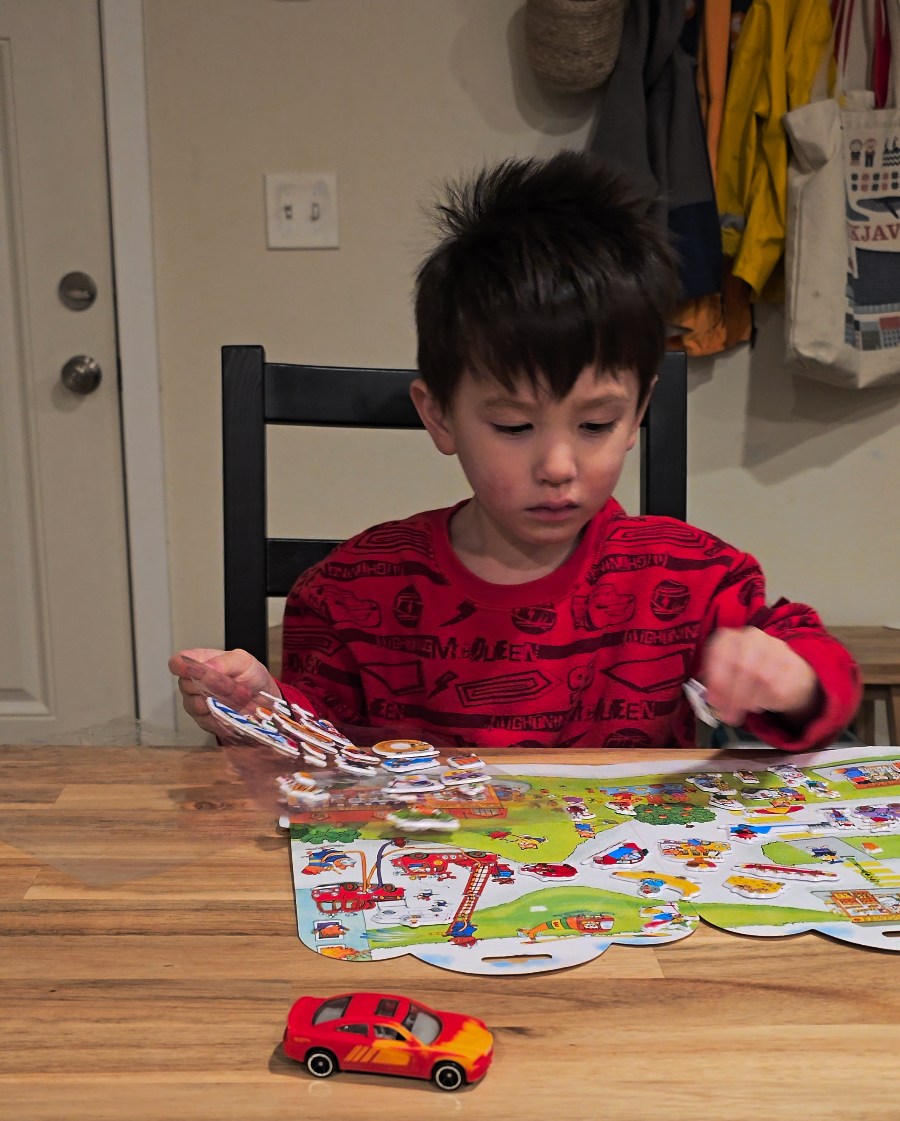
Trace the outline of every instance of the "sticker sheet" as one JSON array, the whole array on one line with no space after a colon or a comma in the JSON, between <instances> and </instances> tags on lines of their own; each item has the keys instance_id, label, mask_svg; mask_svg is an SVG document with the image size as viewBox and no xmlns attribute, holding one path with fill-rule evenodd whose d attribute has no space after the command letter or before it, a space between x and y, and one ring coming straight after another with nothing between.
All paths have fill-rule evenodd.
<instances>
[{"instance_id":1,"label":"sticker sheet","mask_svg":"<svg viewBox=\"0 0 900 1121\"><path fill-rule=\"evenodd\" d=\"M702 920L729 932L772 938L813 930L861 946L900 951L900 749L858 748L798 756L777 755L718 757L714 764L672 763L650 775L633 766L508 768L493 766L477 799L451 789L434 795L433 811L459 821L453 833L403 834L389 818L390 808L348 795L339 803L291 810L291 851L299 937L313 951L349 961L367 961L407 954L451 970L475 973L518 973L565 968L597 957L613 942L641 946L687 938Z\"/></svg>"}]
</instances>

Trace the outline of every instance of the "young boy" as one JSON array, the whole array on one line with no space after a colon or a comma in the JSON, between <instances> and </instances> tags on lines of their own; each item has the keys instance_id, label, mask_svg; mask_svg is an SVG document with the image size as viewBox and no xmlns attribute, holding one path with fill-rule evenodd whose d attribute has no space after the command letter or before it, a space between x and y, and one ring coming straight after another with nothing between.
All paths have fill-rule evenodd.
<instances>
[{"instance_id":1,"label":"young boy","mask_svg":"<svg viewBox=\"0 0 900 1121\"><path fill-rule=\"evenodd\" d=\"M691 746L696 729L682 684L697 676L723 721L746 728L773 746L801 751L826 743L848 723L859 702L857 667L809 607L784 601L766 606L762 572L754 559L705 532L669 518L628 516L611 496L639 428L664 351L665 323L677 287L670 247L626 182L581 154L566 151L547 161L511 160L450 189L438 209L444 237L418 271L416 298L419 379L412 384L412 398L438 451L458 457L474 495L456 506L373 527L349 541L297 581L286 603L282 681L243 651L186 651L246 685L280 695L338 723L455 746ZM206 729L216 731L192 680L180 676L185 708ZM169 665L184 674L180 654Z\"/></svg>"}]
</instances>

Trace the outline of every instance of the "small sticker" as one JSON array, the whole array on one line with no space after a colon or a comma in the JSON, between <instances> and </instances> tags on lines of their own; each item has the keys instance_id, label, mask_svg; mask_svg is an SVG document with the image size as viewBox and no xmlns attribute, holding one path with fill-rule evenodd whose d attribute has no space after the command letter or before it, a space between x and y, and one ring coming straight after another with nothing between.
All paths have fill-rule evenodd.
<instances>
[{"instance_id":1,"label":"small sticker","mask_svg":"<svg viewBox=\"0 0 900 1121\"><path fill-rule=\"evenodd\" d=\"M695 679L692 678L683 683L683 689L697 719L713 728L718 727L721 722L720 718L713 708L708 704L706 697L706 687Z\"/></svg>"},{"instance_id":2,"label":"small sticker","mask_svg":"<svg viewBox=\"0 0 900 1121\"><path fill-rule=\"evenodd\" d=\"M782 893L785 888L785 883L775 880L770 880L748 875L733 875L725 880L723 886L729 890L743 897L752 899L771 898Z\"/></svg>"}]
</instances>

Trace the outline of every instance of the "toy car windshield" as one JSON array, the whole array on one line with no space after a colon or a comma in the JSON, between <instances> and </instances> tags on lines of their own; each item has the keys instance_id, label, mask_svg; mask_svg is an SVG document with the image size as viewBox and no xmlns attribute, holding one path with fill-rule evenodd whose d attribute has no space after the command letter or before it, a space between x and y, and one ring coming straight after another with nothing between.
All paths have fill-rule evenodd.
<instances>
[{"instance_id":1,"label":"toy car windshield","mask_svg":"<svg viewBox=\"0 0 900 1121\"><path fill-rule=\"evenodd\" d=\"M403 1026L409 1031L422 1043L427 1045L435 1041L440 1034L442 1026L438 1018L420 1007L411 1003L409 1011L403 1021Z\"/></svg>"}]
</instances>

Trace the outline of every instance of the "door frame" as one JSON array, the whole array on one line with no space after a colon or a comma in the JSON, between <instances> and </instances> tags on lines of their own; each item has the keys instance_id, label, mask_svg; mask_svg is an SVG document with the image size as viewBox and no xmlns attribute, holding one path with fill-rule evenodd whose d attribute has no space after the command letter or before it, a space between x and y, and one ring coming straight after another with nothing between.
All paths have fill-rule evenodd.
<instances>
[{"instance_id":1,"label":"door frame","mask_svg":"<svg viewBox=\"0 0 900 1121\"><path fill-rule=\"evenodd\" d=\"M151 201L144 28L142 0L99 0L110 192L113 266L120 375L123 460L126 495L135 672L136 716L142 721L168 730L175 730L176 704L173 681L166 664L173 647L166 510Z\"/></svg>"}]
</instances>

